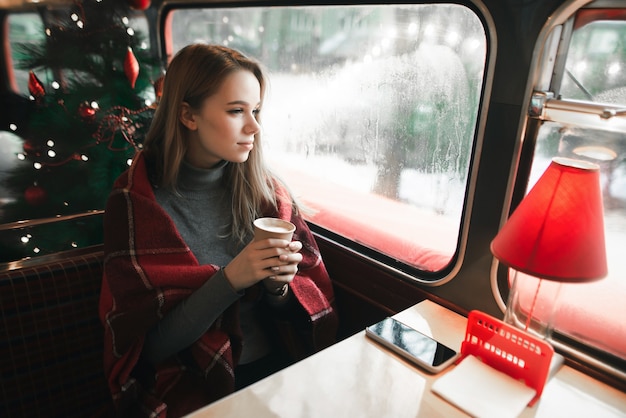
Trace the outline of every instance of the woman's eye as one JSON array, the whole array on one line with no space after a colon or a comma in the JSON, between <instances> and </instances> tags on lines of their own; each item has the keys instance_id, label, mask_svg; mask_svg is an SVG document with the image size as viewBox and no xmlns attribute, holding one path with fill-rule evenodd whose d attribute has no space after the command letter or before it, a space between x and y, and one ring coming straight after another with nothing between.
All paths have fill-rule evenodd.
<instances>
[{"instance_id":1,"label":"woman's eye","mask_svg":"<svg viewBox=\"0 0 626 418\"><path fill-rule=\"evenodd\" d=\"M232 109L228 110L228 113L235 115L243 114L247 111L245 109L241 108L234 108L236 109ZM260 109L254 109L250 112L255 116L258 115L260 111Z\"/></svg>"}]
</instances>

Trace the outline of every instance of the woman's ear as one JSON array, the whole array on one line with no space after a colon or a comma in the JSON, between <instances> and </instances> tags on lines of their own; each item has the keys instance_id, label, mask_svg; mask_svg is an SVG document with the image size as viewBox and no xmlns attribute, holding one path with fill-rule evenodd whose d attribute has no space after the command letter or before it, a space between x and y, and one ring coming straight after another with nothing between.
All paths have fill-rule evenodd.
<instances>
[{"instance_id":1,"label":"woman's ear","mask_svg":"<svg viewBox=\"0 0 626 418\"><path fill-rule=\"evenodd\" d=\"M190 130L196 130L197 126L191 106L187 102L183 102L180 108L179 120L182 124Z\"/></svg>"}]
</instances>

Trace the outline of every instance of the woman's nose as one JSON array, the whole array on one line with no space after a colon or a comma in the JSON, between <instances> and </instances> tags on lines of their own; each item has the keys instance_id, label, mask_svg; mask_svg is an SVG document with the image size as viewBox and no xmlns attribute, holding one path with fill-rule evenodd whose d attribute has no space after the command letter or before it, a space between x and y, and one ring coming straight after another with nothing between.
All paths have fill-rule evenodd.
<instances>
[{"instance_id":1,"label":"woman's nose","mask_svg":"<svg viewBox=\"0 0 626 418\"><path fill-rule=\"evenodd\" d=\"M259 123L254 116L251 116L245 125L246 133L253 134L257 134L260 130L260 125Z\"/></svg>"}]
</instances>

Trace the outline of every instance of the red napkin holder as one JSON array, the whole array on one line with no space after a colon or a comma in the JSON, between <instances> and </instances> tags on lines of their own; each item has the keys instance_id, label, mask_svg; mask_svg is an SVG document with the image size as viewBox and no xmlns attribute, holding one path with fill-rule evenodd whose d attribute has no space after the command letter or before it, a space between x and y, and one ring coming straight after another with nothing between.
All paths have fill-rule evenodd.
<instances>
[{"instance_id":1,"label":"red napkin holder","mask_svg":"<svg viewBox=\"0 0 626 418\"><path fill-rule=\"evenodd\" d=\"M469 355L473 355L484 363L497 370L506 374L515 379L523 382L529 387L535 389L536 395L527 406L533 406L540 397L549 375L551 362L554 352L553 347L545 341L537 338L524 331L506 323L483 312L474 310L469 313L465 337L461 347L461 354L457 363Z\"/></svg>"}]
</instances>

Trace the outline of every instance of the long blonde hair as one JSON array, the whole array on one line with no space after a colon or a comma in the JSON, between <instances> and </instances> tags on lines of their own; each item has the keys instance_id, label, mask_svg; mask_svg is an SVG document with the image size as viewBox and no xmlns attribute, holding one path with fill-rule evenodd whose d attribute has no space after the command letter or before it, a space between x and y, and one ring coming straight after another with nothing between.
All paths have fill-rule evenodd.
<instances>
[{"instance_id":1,"label":"long blonde hair","mask_svg":"<svg viewBox=\"0 0 626 418\"><path fill-rule=\"evenodd\" d=\"M158 186L175 190L180 166L188 148L188 130L179 120L181 107L184 101L194 110L199 110L205 99L216 93L227 76L236 71L245 70L251 72L259 82L262 101L265 93L266 83L264 73L259 64L235 50L223 46L203 44L193 44L185 47L178 52L169 64L163 85L162 96L144 143L144 153L153 166L154 180ZM277 208L275 185L276 179L265 165L262 152L260 133L256 133L254 145L247 161L242 163L229 163L226 169L225 178L226 185L232 189L232 221L229 234L242 244L252 231L252 223L265 210Z\"/></svg>"}]
</instances>

